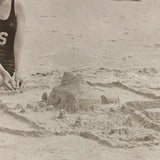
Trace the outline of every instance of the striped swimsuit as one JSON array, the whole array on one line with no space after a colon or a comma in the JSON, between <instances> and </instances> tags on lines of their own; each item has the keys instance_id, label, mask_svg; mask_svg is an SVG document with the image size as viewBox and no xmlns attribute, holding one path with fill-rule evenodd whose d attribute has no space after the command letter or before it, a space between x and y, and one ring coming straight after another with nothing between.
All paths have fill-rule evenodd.
<instances>
[{"instance_id":1,"label":"striped swimsuit","mask_svg":"<svg viewBox=\"0 0 160 160\"><path fill-rule=\"evenodd\" d=\"M11 0L11 6L10 13L8 18L4 20L0 19L0 62L1 64L8 73L9 73L12 77L15 71L15 67L14 52L14 42L17 26L17 21L15 13L14 0Z\"/></svg>"}]
</instances>

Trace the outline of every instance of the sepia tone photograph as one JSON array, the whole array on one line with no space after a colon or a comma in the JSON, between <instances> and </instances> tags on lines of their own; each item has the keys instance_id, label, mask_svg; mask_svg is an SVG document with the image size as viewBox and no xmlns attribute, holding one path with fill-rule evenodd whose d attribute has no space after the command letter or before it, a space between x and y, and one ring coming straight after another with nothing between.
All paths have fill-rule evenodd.
<instances>
[{"instance_id":1,"label":"sepia tone photograph","mask_svg":"<svg viewBox=\"0 0 160 160\"><path fill-rule=\"evenodd\" d=\"M160 19L160 0L0 0L0 160L160 160Z\"/></svg>"}]
</instances>

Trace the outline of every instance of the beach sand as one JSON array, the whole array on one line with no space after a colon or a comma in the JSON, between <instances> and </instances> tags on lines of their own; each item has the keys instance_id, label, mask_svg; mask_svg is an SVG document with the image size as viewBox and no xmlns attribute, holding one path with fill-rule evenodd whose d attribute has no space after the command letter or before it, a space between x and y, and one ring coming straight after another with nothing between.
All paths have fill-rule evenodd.
<instances>
[{"instance_id":1,"label":"beach sand","mask_svg":"<svg viewBox=\"0 0 160 160\"><path fill-rule=\"evenodd\" d=\"M160 86L159 82L160 74L160 66L159 62L160 58L160 21L158 21L160 12L160 2L156 0L127 1L105 0L60 0L44 0L38 1L24 0L27 15L25 43L23 51L23 73L26 83L26 92L20 93L0 92L0 98L3 103L0 110L0 159L7 160L67 160L125 160L159 160L160 155L159 151L160 131L160 113L159 106ZM48 96L54 86L60 85L63 75L66 71L75 74L81 74L85 82L89 85L84 96L88 102L93 100L94 104L91 110L81 110L76 113L69 113L67 111L64 119L58 118L60 110L41 102L42 93L47 92ZM118 97L119 102L111 104L102 104L99 102L95 104L95 100L101 100L102 95L109 97ZM78 126L74 125L78 116L82 119L82 125ZM88 101L87 96L91 96Z\"/></svg>"}]
</instances>

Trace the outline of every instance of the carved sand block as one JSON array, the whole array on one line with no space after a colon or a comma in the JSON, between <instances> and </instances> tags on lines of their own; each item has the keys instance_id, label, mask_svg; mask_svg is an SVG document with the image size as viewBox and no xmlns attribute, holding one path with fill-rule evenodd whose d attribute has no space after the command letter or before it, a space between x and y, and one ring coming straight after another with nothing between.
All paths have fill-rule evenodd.
<instances>
[{"instance_id":1,"label":"carved sand block","mask_svg":"<svg viewBox=\"0 0 160 160\"><path fill-rule=\"evenodd\" d=\"M62 78L61 84L59 86L55 86L51 92L49 96L47 101L48 105L52 105L56 108L63 109L70 112L76 112L80 109L88 110L93 107L96 103L99 103L100 105L100 95L97 95L94 89L89 86L83 79L81 75L75 75L70 72L65 72Z\"/></svg>"},{"instance_id":2,"label":"carved sand block","mask_svg":"<svg viewBox=\"0 0 160 160\"><path fill-rule=\"evenodd\" d=\"M116 104L120 103L120 101L119 97L108 97L104 95L102 95L101 98L101 104Z\"/></svg>"}]
</instances>

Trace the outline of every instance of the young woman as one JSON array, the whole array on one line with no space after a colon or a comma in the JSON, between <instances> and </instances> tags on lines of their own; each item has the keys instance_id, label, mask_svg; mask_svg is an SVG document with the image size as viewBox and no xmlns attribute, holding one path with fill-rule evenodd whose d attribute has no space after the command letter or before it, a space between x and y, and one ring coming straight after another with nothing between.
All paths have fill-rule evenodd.
<instances>
[{"instance_id":1,"label":"young woman","mask_svg":"<svg viewBox=\"0 0 160 160\"><path fill-rule=\"evenodd\" d=\"M0 86L10 90L19 89L21 92L24 88L24 84L23 80L21 76L21 54L24 36L25 21L25 17L24 8L21 1L19 0L0 0L0 73L2 80L0 83ZM13 80L13 76L14 74L14 78Z\"/></svg>"}]
</instances>

